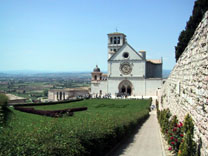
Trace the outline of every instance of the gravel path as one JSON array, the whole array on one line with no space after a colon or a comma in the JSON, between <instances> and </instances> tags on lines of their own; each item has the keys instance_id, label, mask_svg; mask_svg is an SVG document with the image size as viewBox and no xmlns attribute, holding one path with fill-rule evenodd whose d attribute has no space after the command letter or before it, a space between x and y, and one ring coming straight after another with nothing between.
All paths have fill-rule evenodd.
<instances>
[{"instance_id":1,"label":"gravel path","mask_svg":"<svg viewBox=\"0 0 208 156\"><path fill-rule=\"evenodd\" d=\"M109 155L114 156L165 156L163 147L161 139L163 139L161 137L159 125L156 116L156 111L152 111L148 120L144 123L140 129L138 129L137 133L133 136L127 140L119 147L112 153Z\"/></svg>"}]
</instances>

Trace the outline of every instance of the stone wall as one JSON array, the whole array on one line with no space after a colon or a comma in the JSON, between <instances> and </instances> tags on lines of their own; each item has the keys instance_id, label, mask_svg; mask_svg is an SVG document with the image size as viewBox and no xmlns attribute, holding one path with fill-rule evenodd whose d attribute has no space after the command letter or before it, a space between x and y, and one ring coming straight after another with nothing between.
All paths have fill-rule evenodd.
<instances>
[{"instance_id":1,"label":"stone wall","mask_svg":"<svg viewBox=\"0 0 208 156\"><path fill-rule=\"evenodd\" d=\"M179 120L183 121L185 115L188 113L192 116L195 124L195 138L197 142L201 137L202 141L201 156L208 156L208 35L208 12L206 12L204 18L198 26L193 36L185 50L178 61L166 82L163 86L161 90L160 101L161 105L159 106L162 108L170 108L171 113L178 116Z\"/></svg>"}]
</instances>

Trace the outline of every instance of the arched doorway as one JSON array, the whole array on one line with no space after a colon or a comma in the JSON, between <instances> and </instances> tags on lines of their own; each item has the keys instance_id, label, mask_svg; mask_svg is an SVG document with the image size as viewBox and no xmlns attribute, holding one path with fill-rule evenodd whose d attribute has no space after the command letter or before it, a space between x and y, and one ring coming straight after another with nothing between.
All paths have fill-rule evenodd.
<instances>
[{"instance_id":1,"label":"arched doorway","mask_svg":"<svg viewBox=\"0 0 208 156\"><path fill-rule=\"evenodd\" d=\"M127 94L130 95L131 95L132 89L129 85L127 88Z\"/></svg>"},{"instance_id":2,"label":"arched doorway","mask_svg":"<svg viewBox=\"0 0 208 156\"><path fill-rule=\"evenodd\" d=\"M133 87L132 83L128 80L122 80L124 81L120 82L119 87L118 85L119 94L130 96L132 95Z\"/></svg>"}]
</instances>

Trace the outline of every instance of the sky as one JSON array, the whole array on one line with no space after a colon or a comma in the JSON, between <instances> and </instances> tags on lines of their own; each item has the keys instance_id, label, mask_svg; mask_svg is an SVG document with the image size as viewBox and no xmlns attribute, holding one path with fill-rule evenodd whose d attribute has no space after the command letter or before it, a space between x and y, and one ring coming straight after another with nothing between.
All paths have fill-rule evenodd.
<instances>
[{"instance_id":1,"label":"sky","mask_svg":"<svg viewBox=\"0 0 208 156\"><path fill-rule=\"evenodd\" d=\"M107 71L107 34L117 30L127 35L127 41L136 51L143 50L147 51L147 59L158 59L163 58L163 69L167 69L171 70L175 64L175 50L180 32L184 29L188 20L192 13L193 6L195 0L105 0L0 0L0 71L26 70L58 72L69 72L92 71L96 64L100 67L101 71Z\"/></svg>"}]
</instances>

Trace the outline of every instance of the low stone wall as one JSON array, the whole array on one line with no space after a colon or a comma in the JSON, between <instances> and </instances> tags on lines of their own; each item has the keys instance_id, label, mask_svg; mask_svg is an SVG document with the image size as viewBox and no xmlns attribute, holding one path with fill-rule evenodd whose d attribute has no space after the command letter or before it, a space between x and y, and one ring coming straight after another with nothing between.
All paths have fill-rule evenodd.
<instances>
[{"instance_id":1,"label":"low stone wall","mask_svg":"<svg viewBox=\"0 0 208 156\"><path fill-rule=\"evenodd\" d=\"M195 125L195 138L197 142L201 138L202 142L201 155L204 156L208 156L208 35L208 12L206 12L204 18L198 26L191 40L175 66L169 77L161 89L161 93L159 99L161 105L160 106L161 109L165 108L169 108L172 114L177 115L180 121L182 121L187 113L191 115L194 121Z\"/></svg>"}]
</instances>

